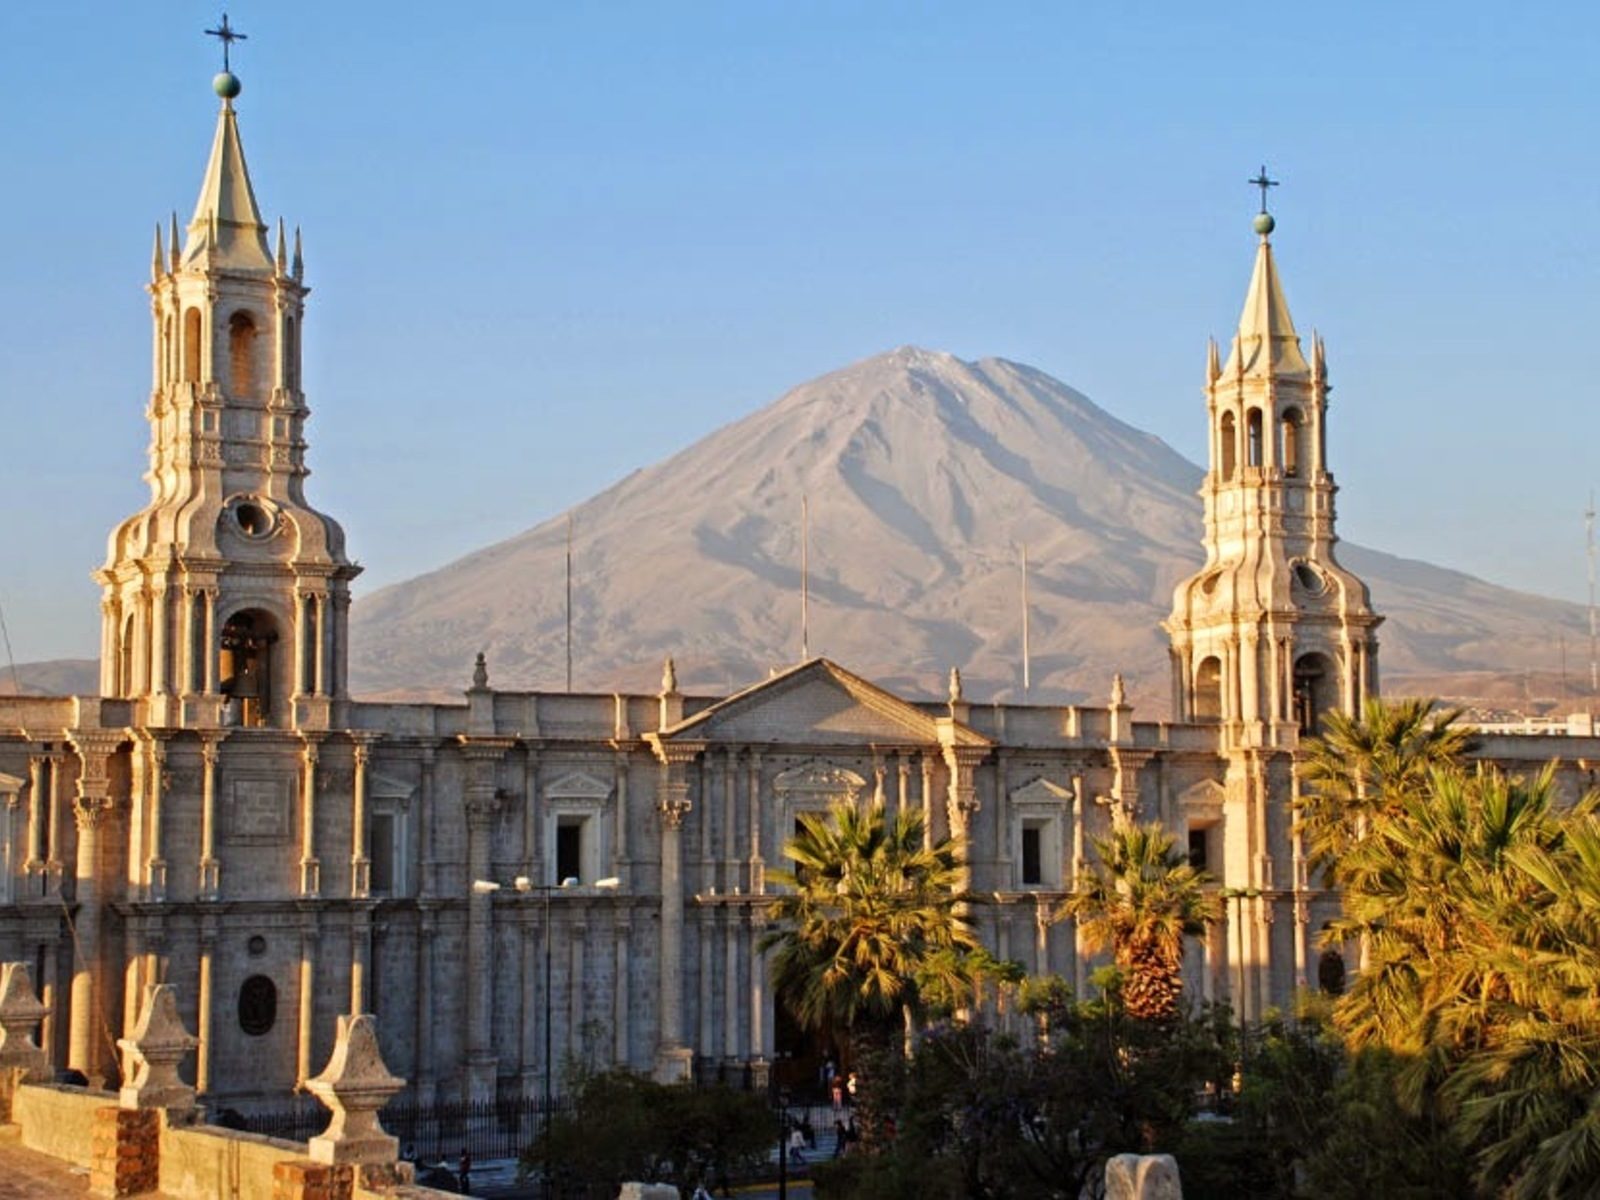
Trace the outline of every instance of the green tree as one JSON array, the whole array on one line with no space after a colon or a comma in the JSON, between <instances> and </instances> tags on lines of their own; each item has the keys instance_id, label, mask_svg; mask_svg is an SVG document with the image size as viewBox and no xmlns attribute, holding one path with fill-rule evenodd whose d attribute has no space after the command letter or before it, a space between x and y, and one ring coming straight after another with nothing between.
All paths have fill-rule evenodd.
<instances>
[{"instance_id":1,"label":"green tree","mask_svg":"<svg viewBox=\"0 0 1600 1200\"><path fill-rule=\"evenodd\" d=\"M1061 909L1061 915L1076 919L1090 949L1109 947L1122 974L1122 998L1130 1017L1146 1020L1171 1020L1179 1014L1182 991L1182 956L1184 935L1199 933L1219 916L1218 900L1205 889L1207 878L1176 850L1174 838L1157 823L1119 826L1108 838L1093 840L1100 862L1090 868Z\"/></svg>"},{"instance_id":2,"label":"green tree","mask_svg":"<svg viewBox=\"0 0 1600 1200\"><path fill-rule=\"evenodd\" d=\"M1321 735L1304 743L1299 772L1304 788L1295 810L1311 867L1331 871L1336 882L1345 855L1380 815L1390 812L1406 798L1426 789L1431 770L1456 764L1471 744L1472 731L1458 724L1462 709L1441 710L1433 700L1409 699L1391 702L1369 697L1358 718L1335 710L1324 718Z\"/></svg>"},{"instance_id":3,"label":"green tree","mask_svg":"<svg viewBox=\"0 0 1600 1200\"><path fill-rule=\"evenodd\" d=\"M762 1097L721 1086L665 1085L621 1069L592 1075L579 1075L573 1082L573 1107L552 1117L549 1126L521 1156L523 1176L542 1176L548 1169L558 1195L566 1197L613 1197L625 1181L672 1182L685 1191L701 1181L725 1189L733 1177L758 1170L776 1141L778 1124Z\"/></svg>"},{"instance_id":4,"label":"green tree","mask_svg":"<svg viewBox=\"0 0 1600 1200\"><path fill-rule=\"evenodd\" d=\"M804 1028L844 1030L851 1039L861 1081L864 1136L874 1138L872 1076L909 1019L922 1017L931 1002L971 994L987 963L966 916L967 898L960 895L963 847L953 838L925 847L921 814L905 808L890 816L880 803L865 807L846 801L834 804L825 815L802 814L800 832L783 847L793 871L773 871L769 877L789 889L779 894L770 911L776 926L762 939L762 950L771 950L774 990Z\"/></svg>"}]
</instances>

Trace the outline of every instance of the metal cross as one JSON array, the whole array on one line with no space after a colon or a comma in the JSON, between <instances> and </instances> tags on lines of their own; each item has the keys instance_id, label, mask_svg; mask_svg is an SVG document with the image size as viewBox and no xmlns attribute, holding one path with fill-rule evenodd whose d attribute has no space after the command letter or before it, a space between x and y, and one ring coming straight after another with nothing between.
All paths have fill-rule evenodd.
<instances>
[{"instance_id":1,"label":"metal cross","mask_svg":"<svg viewBox=\"0 0 1600 1200\"><path fill-rule=\"evenodd\" d=\"M1268 178L1266 168L1262 165L1257 177L1246 181L1251 185L1259 188L1261 192L1261 213L1267 212L1267 192L1270 187L1279 186L1279 181Z\"/></svg>"},{"instance_id":2,"label":"metal cross","mask_svg":"<svg viewBox=\"0 0 1600 1200\"><path fill-rule=\"evenodd\" d=\"M204 30L206 35L218 38L223 45L224 57L224 72L231 72L230 55L231 44L237 40L247 40L247 35L238 32L230 27L228 16L225 11L218 28Z\"/></svg>"}]
</instances>

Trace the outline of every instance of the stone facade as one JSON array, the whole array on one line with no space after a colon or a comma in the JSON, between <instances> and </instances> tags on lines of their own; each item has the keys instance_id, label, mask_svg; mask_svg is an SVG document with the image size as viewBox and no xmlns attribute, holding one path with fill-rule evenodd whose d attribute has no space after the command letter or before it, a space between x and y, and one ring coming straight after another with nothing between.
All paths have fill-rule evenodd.
<instances>
[{"instance_id":1,"label":"stone facade","mask_svg":"<svg viewBox=\"0 0 1600 1200\"><path fill-rule=\"evenodd\" d=\"M1048 920L1115 810L1168 824L1228 887L1253 889L1189 955L1193 994L1234 1000L1251 1016L1318 978L1316 935L1337 904L1309 878L1288 820L1301 730L1330 708L1350 709L1378 688L1376 618L1363 586L1334 559L1333 483L1324 458L1327 372L1321 342L1303 359L1265 235L1230 362L1207 370L1212 464L1204 488L1208 564L1178 589L1172 619L1175 721L1137 721L1115 681L1103 706L1053 707L970 703L954 680L948 702L907 702L825 660L809 660L729 698L680 695L670 668L657 696L497 691L481 660L459 704L368 704L348 696L347 587L356 574L337 524L307 502L300 332L307 289L297 238L269 240L255 203L231 101L224 102L198 208L185 236L157 234L150 287L154 336L149 506L114 531L105 566L101 696L9 700L0 713L0 958L29 962L47 1010L42 1042L53 1058L99 1081L122 1077L114 1037L132 1038L147 986L175 984L179 1019L199 1039L191 1076L204 1102L248 1104L306 1089L346 1014L373 1013L384 1060L422 1096L539 1092L570 1058L677 1075L726 1071L759 1082L797 1051L758 949L770 894L766 876L800 815L844 796L922 810L933 834L966 833L981 932L995 953L1084 986L1089 967L1072 925ZM1592 783L1600 738L1493 738L1484 753L1529 765L1554 758L1569 795Z\"/></svg>"}]
</instances>

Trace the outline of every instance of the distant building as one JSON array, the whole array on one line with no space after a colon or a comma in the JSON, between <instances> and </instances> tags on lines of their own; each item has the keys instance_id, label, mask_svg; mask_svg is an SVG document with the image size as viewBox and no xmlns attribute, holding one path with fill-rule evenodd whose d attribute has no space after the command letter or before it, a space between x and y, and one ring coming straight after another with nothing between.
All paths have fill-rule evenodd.
<instances>
[{"instance_id":1,"label":"distant building","mask_svg":"<svg viewBox=\"0 0 1600 1200\"><path fill-rule=\"evenodd\" d=\"M349 696L348 588L358 573L338 524L308 502L301 336L307 292L298 238L261 220L246 163L228 87L193 219L156 235L149 287L154 335L148 506L114 530L102 570L101 695L0 702L0 957L30 960L52 1013L44 1037L58 1064L109 1077L146 982L174 982L200 1039L195 1084L215 1104L282 1098L326 1061L341 1012L376 1012L386 1062L424 1096L534 1091L570 1057L682 1075L809 1079L824 1045L801 1034L775 999L758 945L770 896L765 877L800 815L845 797L920 808L935 835L966 833L982 934L996 954L1085 985L1088 965L1072 925L1047 919L1116 811L1165 822L1225 885L1253 889L1189 956L1194 994L1231 999L1251 1018L1319 979L1318 933L1338 905L1310 876L1290 822L1296 748L1326 711L1352 711L1378 688L1378 615L1334 553L1334 484L1326 461L1327 367L1320 339L1305 358L1278 279L1265 214L1245 308L1225 365L1213 345L1207 369L1206 565L1177 589L1170 619L1175 722L1136 722L1117 679L1102 707L972 704L954 677L947 703L910 703L823 659L803 663L725 699L681 695L669 662L657 696L495 691L481 657L460 704L366 704ZM1487 739L1484 752L1531 765L1555 757L1569 795L1590 784L1600 745L1592 730L1558 738Z\"/></svg>"}]
</instances>

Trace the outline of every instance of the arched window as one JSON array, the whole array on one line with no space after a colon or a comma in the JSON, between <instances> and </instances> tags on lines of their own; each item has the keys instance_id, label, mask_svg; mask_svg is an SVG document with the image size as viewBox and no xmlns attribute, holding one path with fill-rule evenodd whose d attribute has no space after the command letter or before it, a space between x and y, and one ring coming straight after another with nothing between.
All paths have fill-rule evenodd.
<instances>
[{"instance_id":1,"label":"arched window","mask_svg":"<svg viewBox=\"0 0 1600 1200\"><path fill-rule=\"evenodd\" d=\"M1247 415L1247 458L1246 463L1248 467L1257 468L1263 466L1263 439L1262 416L1260 409L1252 408Z\"/></svg>"},{"instance_id":2,"label":"arched window","mask_svg":"<svg viewBox=\"0 0 1600 1200\"><path fill-rule=\"evenodd\" d=\"M220 643L220 690L226 698L225 723L250 727L266 726L271 723L273 712L274 657L273 648L279 637L271 616L259 610L247 610L233 615L222 627Z\"/></svg>"},{"instance_id":3,"label":"arched window","mask_svg":"<svg viewBox=\"0 0 1600 1200\"><path fill-rule=\"evenodd\" d=\"M1292 477L1299 475L1305 457L1303 441L1304 433L1304 425L1301 413L1298 409L1290 408L1283 414L1281 430L1281 459L1285 475Z\"/></svg>"},{"instance_id":4,"label":"arched window","mask_svg":"<svg viewBox=\"0 0 1600 1200\"><path fill-rule=\"evenodd\" d=\"M298 387L298 369L299 355L297 341L297 328L294 316L288 316L285 323L284 346L283 354L284 358L283 378L285 388L294 389Z\"/></svg>"},{"instance_id":5,"label":"arched window","mask_svg":"<svg viewBox=\"0 0 1600 1200\"><path fill-rule=\"evenodd\" d=\"M1299 658L1294 664L1293 679L1293 695L1296 721L1303 736L1313 736L1318 733L1321 720L1326 713L1337 707L1337 678L1332 666L1326 657L1318 653L1309 653Z\"/></svg>"},{"instance_id":6,"label":"arched window","mask_svg":"<svg viewBox=\"0 0 1600 1200\"><path fill-rule=\"evenodd\" d=\"M248 1036L261 1037L270 1032L275 1024L277 1005L277 989L272 980L264 975L254 975L247 978L241 986L238 999L238 1019L241 1030Z\"/></svg>"},{"instance_id":7,"label":"arched window","mask_svg":"<svg viewBox=\"0 0 1600 1200\"><path fill-rule=\"evenodd\" d=\"M1220 721L1222 717L1222 669L1220 660L1213 655L1202 660L1196 671L1194 686L1193 719L1199 722L1211 722Z\"/></svg>"},{"instance_id":8,"label":"arched window","mask_svg":"<svg viewBox=\"0 0 1600 1200\"><path fill-rule=\"evenodd\" d=\"M1338 996L1344 993L1346 981L1346 968L1342 954L1336 949L1329 948L1320 955L1317 972L1318 986L1321 991L1332 996Z\"/></svg>"},{"instance_id":9,"label":"arched window","mask_svg":"<svg viewBox=\"0 0 1600 1200\"><path fill-rule=\"evenodd\" d=\"M183 340L184 368L183 379L187 382L199 382L201 378L202 326L201 313L197 308L191 307L184 313Z\"/></svg>"},{"instance_id":10,"label":"arched window","mask_svg":"<svg viewBox=\"0 0 1600 1200\"><path fill-rule=\"evenodd\" d=\"M256 329L253 320L248 312L238 311L231 316L229 322L229 343L230 387L235 395L244 396L252 394L255 383L254 345L256 337Z\"/></svg>"},{"instance_id":11,"label":"arched window","mask_svg":"<svg viewBox=\"0 0 1600 1200\"><path fill-rule=\"evenodd\" d=\"M1219 436L1220 444L1220 468L1221 478L1225 481L1231 481L1235 475L1237 451L1236 441L1237 437L1235 420L1232 413L1224 413L1221 419Z\"/></svg>"}]
</instances>

